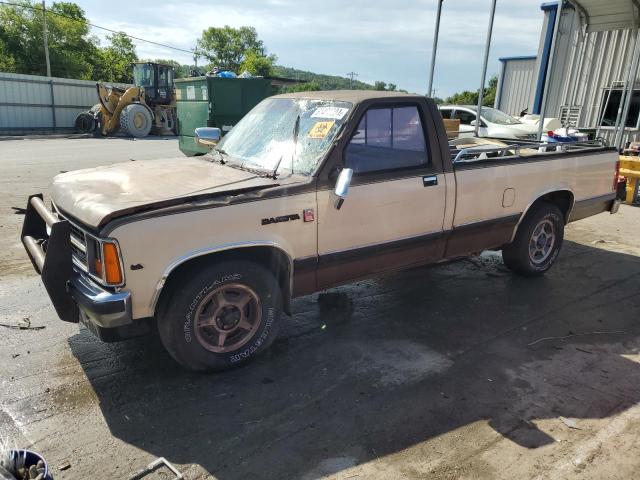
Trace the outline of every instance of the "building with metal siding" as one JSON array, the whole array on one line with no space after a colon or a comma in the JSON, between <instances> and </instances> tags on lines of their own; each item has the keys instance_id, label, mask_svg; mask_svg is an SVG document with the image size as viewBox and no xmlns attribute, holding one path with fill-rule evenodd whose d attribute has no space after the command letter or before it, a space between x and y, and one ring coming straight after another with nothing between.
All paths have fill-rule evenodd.
<instances>
[{"instance_id":1,"label":"building with metal siding","mask_svg":"<svg viewBox=\"0 0 640 480\"><path fill-rule=\"evenodd\" d=\"M581 22L581 13L572 2L565 2L562 10L555 50L552 73L548 86L546 117L559 117L565 124L574 125L580 128L594 130L611 144L613 143L614 126L622 89L632 67L635 33L634 29L619 29L623 24L602 22L606 21L603 13L601 25L592 26L601 19L590 17L590 27L584 28ZM545 17L542 29L535 69L530 87L533 92L529 106L530 112L539 114L552 41L554 23L558 5L556 1L542 4L541 9ZM625 140L640 140L640 78L636 78L625 134ZM518 77L504 74L499 79L499 91L519 92L513 96L526 95L526 89L517 83ZM510 101L500 98L500 106ZM629 18L634 15L630 9Z\"/></svg>"},{"instance_id":2,"label":"building with metal siding","mask_svg":"<svg viewBox=\"0 0 640 480\"><path fill-rule=\"evenodd\" d=\"M30 133L42 133L72 131L77 114L90 108L98 102L98 98L96 90L96 82L92 81L6 73L0 73L0 135L18 135ZM113 84L118 87L128 88L123 84Z\"/></svg>"},{"instance_id":3,"label":"building with metal siding","mask_svg":"<svg viewBox=\"0 0 640 480\"><path fill-rule=\"evenodd\" d=\"M523 56L521 57L505 57L499 59L502 65L494 106L498 109L514 116L518 116L524 109L529 109L532 102L534 93L533 82L536 70L536 56Z\"/></svg>"}]
</instances>

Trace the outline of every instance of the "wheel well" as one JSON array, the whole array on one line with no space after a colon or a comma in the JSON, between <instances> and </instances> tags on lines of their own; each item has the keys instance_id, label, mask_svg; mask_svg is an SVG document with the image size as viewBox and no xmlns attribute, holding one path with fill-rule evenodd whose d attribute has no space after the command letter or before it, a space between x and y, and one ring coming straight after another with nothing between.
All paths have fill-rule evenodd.
<instances>
[{"instance_id":1,"label":"wheel well","mask_svg":"<svg viewBox=\"0 0 640 480\"><path fill-rule=\"evenodd\" d=\"M538 198L534 203L532 207L540 202L552 203L559 208L565 219L565 223L568 223L569 218L574 202L574 198L572 192L565 190L556 191L547 193Z\"/></svg>"},{"instance_id":2,"label":"wheel well","mask_svg":"<svg viewBox=\"0 0 640 480\"><path fill-rule=\"evenodd\" d=\"M291 290L290 286L291 270L291 263L287 254L278 248L266 246L257 246L255 247L247 247L211 253L194 257L182 263L172 270L165 282L156 305L155 312L159 310L169 298L173 289L173 285L197 271L207 268L216 263L237 259L248 260L256 263L273 272L280 286L283 300L283 310L290 315Z\"/></svg>"}]
</instances>

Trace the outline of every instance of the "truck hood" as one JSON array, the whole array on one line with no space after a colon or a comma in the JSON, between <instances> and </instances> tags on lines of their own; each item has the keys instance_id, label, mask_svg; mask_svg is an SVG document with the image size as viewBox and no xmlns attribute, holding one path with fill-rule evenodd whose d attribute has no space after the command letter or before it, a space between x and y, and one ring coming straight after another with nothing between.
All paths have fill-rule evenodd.
<instances>
[{"instance_id":1,"label":"truck hood","mask_svg":"<svg viewBox=\"0 0 640 480\"><path fill-rule=\"evenodd\" d=\"M199 196L213 194L230 194L276 186L276 182L272 179L256 176L255 174L208 161L201 157L193 158L181 158L134 161L64 173L56 176L53 181L51 192L53 202L58 209L91 227L98 228L114 218L139 211L179 204Z\"/></svg>"}]
</instances>

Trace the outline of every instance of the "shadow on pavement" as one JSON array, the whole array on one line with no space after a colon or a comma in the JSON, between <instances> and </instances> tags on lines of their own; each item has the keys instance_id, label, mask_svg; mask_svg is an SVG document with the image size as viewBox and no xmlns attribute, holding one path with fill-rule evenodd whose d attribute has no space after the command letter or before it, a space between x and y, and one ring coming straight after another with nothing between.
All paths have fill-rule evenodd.
<instances>
[{"instance_id":1,"label":"shadow on pavement","mask_svg":"<svg viewBox=\"0 0 640 480\"><path fill-rule=\"evenodd\" d=\"M312 477L336 472L402 450L474 422L485 421L507 439L531 450L555 442L551 435L535 427L536 420L554 418L598 419L615 415L640 401L640 364L621 356L638 353L640 330L637 320L640 298L628 294L640 285L640 258L566 242L557 266L545 278L525 279L510 275L503 266L497 253L438 267L417 269L332 290L333 298L316 301L318 295L295 300L294 313L272 349L258 361L237 370L215 375L199 375L182 371L164 352L157 339L151 337L114 345L101 344L84 331L68 340L99 398L101 410L114 436L152 454L180 464L197 463L219 479ZM109 361L94 361L110 349ZM583 335L589 332L615 332Z\"/></svg>"}]
</instances>

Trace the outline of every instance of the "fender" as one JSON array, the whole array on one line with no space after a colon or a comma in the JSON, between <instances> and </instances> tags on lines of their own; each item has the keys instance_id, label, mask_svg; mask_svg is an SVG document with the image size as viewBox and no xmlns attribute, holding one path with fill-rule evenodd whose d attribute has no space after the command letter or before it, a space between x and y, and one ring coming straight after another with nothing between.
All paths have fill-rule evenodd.
<instances>
[{"instance_id":1,"label":"fender","mask_svg":"<svg viewBox=\"0 0 640 480\"><path fill-rule=\"evenodd\" d=\"M544 191L538 192L536 198L531 201L526 207L522 213L515 227L509 242L513 242L514 239L520 225L526 216L531 207L543 197L550 194L554 193L565 192L569 194L571 198L571 203L567 211L565 218L565 226L568 222L568 220L575 205L575 196L573 192L570 188L562 186L564 187L557 187L549 189Z\"/></svg>"},{"instance_id":2,"label":"fender","mask_svg":"<svg viewBox=\"0 0 640 480\"><path fill-rule=\"evenodd\" d=\"M238 242L207 247L189 252L173 260L165 269L157 284L150 306L150 310L155 315L157 304L164 286L171 273L178 267L186 262L195 258L212 254L253 247L266 247L275 249L281 252L287 258L289 265L289 292L293 291L293 259L290 253L281 246L275 242L266 240L260 241Z\"/></svg>"}]
</instances>

